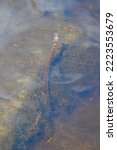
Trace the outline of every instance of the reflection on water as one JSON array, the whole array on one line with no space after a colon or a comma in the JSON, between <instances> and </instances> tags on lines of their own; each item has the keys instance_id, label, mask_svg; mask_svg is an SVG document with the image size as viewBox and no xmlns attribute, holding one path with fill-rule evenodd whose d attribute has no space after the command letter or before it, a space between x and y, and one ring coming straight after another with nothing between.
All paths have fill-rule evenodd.
<instances>
[{"instance_id":1,"label":"reflection on water","mask_svg":"<svg viewBox=\"0 0 117 150\"><path fill-rule=\"evenodd\" d=\"M0 150L49 150L72 150L99 150L99 39L99 1L97 0L49 0L48 1L42 0L0 0L0 23L0 97ZM59 33L60 39L57 51L52 59L47 73L46 70L48 63L52 45L53 35L55 32ZM46 73L49 81L45 80ZM49 87L45 87L46 83Z\"/></svg>"}]
</instances>

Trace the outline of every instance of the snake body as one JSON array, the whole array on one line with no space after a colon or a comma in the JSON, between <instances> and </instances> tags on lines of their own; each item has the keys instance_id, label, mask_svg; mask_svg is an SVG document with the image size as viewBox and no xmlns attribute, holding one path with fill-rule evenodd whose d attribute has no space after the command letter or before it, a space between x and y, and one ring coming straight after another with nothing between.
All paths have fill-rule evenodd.
<instances>
[{"instance_id":1,"label":"snake body","mask_svg":"<svg viewBox=\"0 0 117 150\"><path fill-rule=\"evenodd\" d=\"M48 79L49 81L48 76L49 68L51 64L51 62L57 50L58 43L59 39L59 34L58 33L54 33L53 42L51 49L51 51L47 65L46 74L45 80L46 82L46 89L48 92Z\"/></svg>"}]
</instances>

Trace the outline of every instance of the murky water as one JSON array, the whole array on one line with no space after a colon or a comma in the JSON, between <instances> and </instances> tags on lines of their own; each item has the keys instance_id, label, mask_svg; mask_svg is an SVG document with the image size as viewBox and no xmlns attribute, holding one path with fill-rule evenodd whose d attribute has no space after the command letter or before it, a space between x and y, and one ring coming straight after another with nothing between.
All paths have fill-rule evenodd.
<instances>
[{"instance_id":1,"label":"murky water","mask_svg":"<svg viewBox=\"0 0 117 150\"><path fill-rule=\"evenodd\" d=\"M99 73L100 75L99 68L100 63L99 60L99 23L99 0L47 0L0 0L0 62L0 141L0 150L72 150L99 150ZM60 38L56 52L49 65L47 73L47 68L53 40L53 33L59 33ZM44 76L48 76L47 80Z\"/></svg>"}]
</instances>

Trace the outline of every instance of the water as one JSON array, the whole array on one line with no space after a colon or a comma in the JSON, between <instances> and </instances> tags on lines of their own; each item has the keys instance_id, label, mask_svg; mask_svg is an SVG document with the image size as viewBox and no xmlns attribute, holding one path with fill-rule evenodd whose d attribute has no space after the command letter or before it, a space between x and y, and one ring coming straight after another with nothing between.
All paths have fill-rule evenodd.
<instances>
[{"instance_id":1,"label":"water","mask_svg":"<svg viewBox=\"0 0 117 150\"><path fill-rule=\"evenodd\" d=\"M99 59L100 50L99 49L99 24L99 0L58 0L47 1L43 0L9 0L0 0L0 8L1 12L0 17L0 95L0 150L61 150L79 150L83 149L92 150L99 150L99 73L100 75L99 68L100 64ZM60 38L57 50L49 66L48 72L46 72L52 45L53 35L55 32L59 33ZM45 80L46 73L48 77L48 81Z\"/></svg>"}]
</instances>

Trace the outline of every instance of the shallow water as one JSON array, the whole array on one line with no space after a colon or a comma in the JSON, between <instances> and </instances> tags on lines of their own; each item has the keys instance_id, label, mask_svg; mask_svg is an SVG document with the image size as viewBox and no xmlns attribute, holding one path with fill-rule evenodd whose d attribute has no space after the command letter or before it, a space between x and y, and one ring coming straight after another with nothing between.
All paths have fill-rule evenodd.
<instances>
[{"instance_id":1,"label":"shallow water","mask_svg":"<svg viewBox=\"0 0 117 150\"><path fill-rule=\"evenodd\" d=\"M100 63L99 60L99 40L99 0L58 0L51 0L47 1L43 0L0 0L0 23L0 97L0 150L57 150L72 150L99 150L99 73L100 75L99 68ZM51 51L53 36L55 32L59 33L60 38L57 50L52 59L47 73L47 67L49 60L49 55ZM48 76L48 80L44 80L46 75Z\"/></svg>"}]
</instances>

